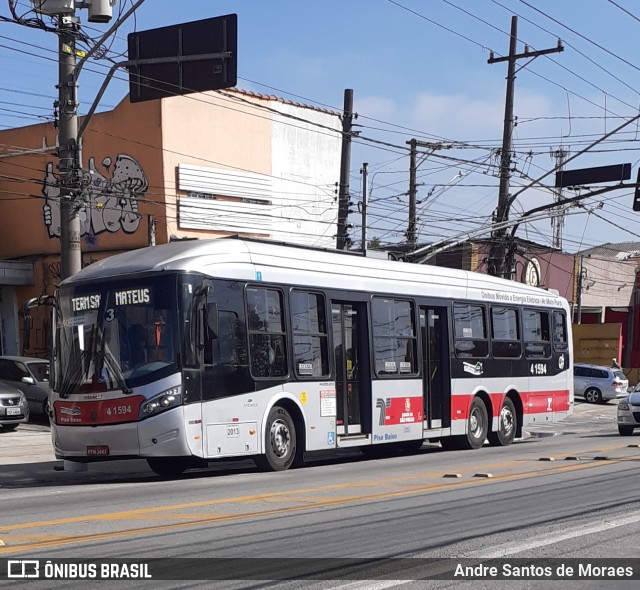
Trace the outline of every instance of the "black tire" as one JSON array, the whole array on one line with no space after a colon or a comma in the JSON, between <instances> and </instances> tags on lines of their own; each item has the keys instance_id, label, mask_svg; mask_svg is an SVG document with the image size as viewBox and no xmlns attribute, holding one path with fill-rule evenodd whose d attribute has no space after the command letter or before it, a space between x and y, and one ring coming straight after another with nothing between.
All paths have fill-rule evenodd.
<instances>
[{"instance_id":1,"label":"black tire","mask_svg":"<svg viewBox=\"0 0 640 590\"><path fill-rule=\"evenodd\" d=\"M262 471L283 471L301 463L301 455L297 450L297 442L295 426L290 414L283 408L279 406L274 406L268 415L264 437L264 454L255 458L256 463Z\"/></svg>"},{"instance_id":2,"label":"black tire","mask_svg":"<svg viewBox=\"0 0 640 590\"><path fill-rule=\"evenodd\" d=\"M505 398L499 416L498 430L495 432L489 432L487 438L492 446L508 446L514 441L517 429L517 416L514 404L510 398Z\"/></svg>"},{"instance_id":3,"label":"black tire","mask_svg":"<svg viewBox=\"0 0 640 590\"><path fill-rule=\"evenodd\" d=\"M480 398L476 397L472 402L469 413L467 425L467 434L458 439L461 449L477 449L482 447L487 438L488 430L488 415L486 407L484 403Z\"/></svg>"},{"instance_id":4,"label":"black tire","mask_svg":"<svg viewBox=\"0 0 640 590\"><path fill-rule=\"evenodd\" d=\"M18 428L19 424L7 424L9 425L4 425L1 427L4 431L9 432L14 431Z\"/></svg>"},{"instance_id":5,"label":"black tire","mask_svg":"<svg viewBox=\"0 0 640 590\"><path fill-rule=\"evenodd\" d=\"M634 431L634 427L632 426L622 425L618 425L618 431L621 436L632 436Z\"/></svg>"},{"instance_id":6,"label":"black tire","mask_svg":"<svg viewBox=\"0 0 640 590\"><path fill-rule=\"evenodd\" d=\"M602 403L602 395L600 391L595 387L589 387L584 393L584 399L589 403Z\"/></svg>"},{"instance_id":7,"label":"black tire","mask_svg":"<svg viewBox=\"0 0 640 590\"><path fill-rule=\"evenodd\" d=\"M188 458L182 457L148 457L147 461L149 468L158 475L164 477L178 477L190 466Z\"/></svg>"}]
</instances>

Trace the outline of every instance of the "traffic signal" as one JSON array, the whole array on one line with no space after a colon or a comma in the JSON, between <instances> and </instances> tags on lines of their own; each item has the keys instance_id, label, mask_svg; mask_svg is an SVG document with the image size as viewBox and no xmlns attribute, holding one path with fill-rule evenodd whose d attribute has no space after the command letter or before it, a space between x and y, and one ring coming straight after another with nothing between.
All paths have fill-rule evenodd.
<instances>
[{"instance_id":1,"label":"traffic signal","mask_svg":"<svg viewBox=\"0 0 640 590\"><path fill-rule=\"evenodd\" d=\"M640 170L639 168L636 186L634 193L633 208L634 211L640 211Z\"/></svg>"}]
</instances>

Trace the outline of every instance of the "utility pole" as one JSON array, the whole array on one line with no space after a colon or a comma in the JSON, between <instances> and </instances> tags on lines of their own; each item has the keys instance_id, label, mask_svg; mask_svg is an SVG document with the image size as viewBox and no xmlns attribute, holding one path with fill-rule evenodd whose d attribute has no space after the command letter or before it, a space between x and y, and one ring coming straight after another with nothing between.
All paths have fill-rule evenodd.
<instances>
[{"instance_id":1,"label":"utility pole","mask_svg":"<svg viewBox=\"0 0 640 590\"><path fill-rule=\"evenodd\" d=\"M586 275L586 271L583 267L583 257L584 256L580 255L579 260L579 270L577 280L577 318L574 319L574 323L581 324L582 307L582 299L583 281Z\"/></svg>"},{"instance_id":2,"label":"utility pole","mask_svg":"<svg viewBox=\"0 0 640 590\"><path fill-rule=\"evenodd\" d=\"M408 223L406 234L407 246L407 254L415 250L417 243L417 215L416 211L417 199L417 180L416 176L418 166L430 155L438 149L448 149L452 146L439 143L432 143L420 141L413 138L405 143L410 146L409 186L408 194L409 198ZM430 151L421 154L420 160L418 160L417 147L425 148Z\"/></svg>"},{"instance_id":3,"label":"utility pole","mask_svg":"<svg viewBox=\"0 0 640 590\"><path fill-rule=\"evenodd\" d=\"M79 154L77 141L78 117L77 85L75 78L76 56L75 40L78 24L74 11L70 14L59 15L58 22L59 54L59 82L58 86L59 96L57 105L59 116L59 171L61 222L61 271L63 280L81 270L80 221L77 201L79 186Z\"/></svg>"},{"instance_id":4,"label":"utility pole","mask_svg":"<svg viewBox=\"0 0 640 590\"><path fill-rule=\"evenodd\" d=\"M353 110L353 89L345 89L344 94L344 103L342 119L342 144L338 206L337 234L336 247L339 251L347 249L348 242L347 229L347 221L349 210L350 191L349 182L350 165Z\"/></svg>"},{"instance_id":5,"label":"utility pole","mask_svg":"<svg viewBox=\"0 0 640 590\"><path fill-rule=\"evenodd\" d=\"M35 12L52 17L58 22L57 28L59 55L58 99L56 103L58 114L58 155L59 159L58 178L60 193L61 231L60 245L61 273L63 279L71 276L82 269L80 222L79 214L80 202L80 193L82 189L81 146L80 137L97 105L97 99L89 114L84 117L83 126L79 131L78 114L77 81L81 68L91 55L97 52L103 43L145 0L132 1L131 6L96 44L86 53L76 49L76 41L80 28L79 20L76 16L76 7L87 9L89 22L103 24L110 22L112 18L112 10L117 0L31 0ZM82 57L81 62L77 64L76 57Z\"/></svg>"},{"instance_id":6,"label":"utility pole","mask_svg":"<svg viewBox=\"0 0 640 590\"><path fill-rule=\"evenodd\" d=\"M407 252L411 252L415 250L417 241L416 230L416 211L417 189L416 182L417 160L417 140L413 137L408 143L410 147L410 159L409 182L409 199L408 222L406 237L407 239Z\"/></svg>"},{"instance_id":7,"label":"utility pole","mask_svg":"<svg viewBox=\"0 0 640 590\"><path fill-rule=\"evenodd\" d=\"M366 217L367 201L367 183L368 163L364 162L360 171L362 175L362 203L361 207L362 209L361 213L362 217L362 229L361 233L362 241L362 252L365 256L367 250L366 237L366 227L367 221Z\"/></svg>"},{"instance_id":8,"label":"utility pole","mask_svg":"<svg viewBox=\"0 0 640 590\"><path fill-rule=\"evenodd\" d=\"M558 215L552 216L551 221L553 237L552 246L560 250L562 249L562 234L564 223L565 207L558 205ZM555 158L556 164L556 169L562 171L564 167L564 162L567 156L567 152L561 147L559 149L552 153L552 157ZM562 187L558 187L554 192L554 200L559 203L562 199Z\"/></svg>"},{"instance_id":9,"label":"utility pole","mask_svg":"<svg viewBox=\"0 0 640 590\"><path fill-rule=\"evenodd\" d=\"M541 55L559 52L564 50L560 40L555 48L537 51L530 51L526 45L523 53L516 53L517 45L517 17L512 15L511 24L509 56L495 59L493 52L490 53L489 64L507 61L508 66L503 136L500 161L500 179L498 205L494 215L494 223L501 224L509 220L509 195L510 185L512 140L514 124L513 109L515 80L516 74L516 60L523 58L533 59ZM511 278L513 262L513 253L508 240L506 230L503 228L492 231L490 252L488 263L488 273L499 277Z\"/></svg>"}]
</instances>

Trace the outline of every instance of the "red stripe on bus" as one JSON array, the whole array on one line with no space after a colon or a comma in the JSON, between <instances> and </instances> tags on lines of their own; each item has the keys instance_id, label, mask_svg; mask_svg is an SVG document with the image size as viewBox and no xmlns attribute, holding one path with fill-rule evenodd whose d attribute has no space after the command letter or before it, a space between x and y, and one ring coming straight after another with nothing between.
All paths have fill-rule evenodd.
<instances>
[{"instance_id":1,"label":"red stripe on bus","mask_svg":"<svg viewBox=\"0 0 640 590\"><path fill-rule=\"evenodd\" d=\"M520 397L522 402L524 414L535 414L551 412L567 412L570 407L570 394L569 390L551 390L548 391L520 392ZM454 420L467 418L469 413L469 409L474 396L470 394L462 394L451 396L451 416ZM499 415L503 400L505 396L501 393L489 394L492 406L492 413L495 418Z\"/></svg>"}]
</instances>

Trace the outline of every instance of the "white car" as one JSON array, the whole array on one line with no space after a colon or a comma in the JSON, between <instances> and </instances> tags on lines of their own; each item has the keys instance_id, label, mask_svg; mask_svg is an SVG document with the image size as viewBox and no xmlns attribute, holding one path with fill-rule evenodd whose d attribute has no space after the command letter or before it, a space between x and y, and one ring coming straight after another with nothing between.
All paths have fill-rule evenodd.
<instances>
[{"instance_id":1,"label":"white car","mask_svg":"<svg viewBox=\"0 0 640 590\"><path fill-rule=\"evenodd\" d=\"M631 436L635 428L640 428L640 384L638 384L630 394L619 402L617 412L618 430L620 435L625 436Z\"/></svg>"}]
</instances>

